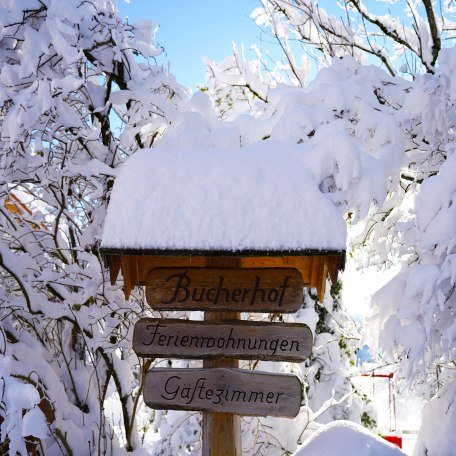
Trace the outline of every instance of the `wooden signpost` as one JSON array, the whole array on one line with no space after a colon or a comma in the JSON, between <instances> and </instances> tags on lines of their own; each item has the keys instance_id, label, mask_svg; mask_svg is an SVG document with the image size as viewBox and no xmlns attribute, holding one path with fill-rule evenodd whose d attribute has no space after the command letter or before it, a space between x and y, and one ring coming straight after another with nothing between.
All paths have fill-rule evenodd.
<instances>
[{"instance_id":1,"label":"wooden signpost","mask_svg":"<svg viewBox=\"0 0 456 456\"><path fill-rule=\"evenodd\" d=\"M239 268L239 259L213 258L206 268L154 268L147 275L146 294L148 304L155 310L205 310L205 321L193 321L174 319L144 318L136 323L133 336L133 348L139 357L204 359L204 369L173 369L155 368L147 372L144 389L144 401L148 406L161 409L196 410L203 412L203 455L217 455L238 456L241 452L239 415L294 417L298 414L302 400L302 384L295 374L279 374L238 369L238 359L300 362L310 357L312 346L312 334L307 325L297 323L241 321L239 312L261 312L284 313L297 311L303 302L303 280L300 271L292 268Z\"/></svg>"},{"instance_id":2,"label":"wooden signpost","mask_svg":"<svg viewBox=\"0 0 456 456\"><path fill-rule=\"evenodd\" d=\"M164 358L204 359L204 368L189 369L153 368L146 375L143 395L146 405L157 409L195 410L203 412L202 440L203 456L241 456L240 415L294 417L299 413L302 400L302 384L296 375L243 370L238 368L238 359L301 362L310 356L312 348L312 333L307 325L298 323L251 321L240 321L240 312L259 312L284 313L297 312L303 301L303 277L299 270L288 267L241 267L240 258L207 258L206 267L157 267L148 272L146 284L147 303L155 310L204 310L204 321L155 318L142 318L135 325L133 336L133 348L139 357Z\"/></svg>"},{"instance_id":3,"label":"wooden signpost","mask_svg":"<svg viewBox=\"0 0 456 456\"><path fill-rule=\"evenodd\" d=\"M145 286L148 305L155 310L204 311L204 322L169 319L142 319L136 323L133 338L133 348L140 357L203 359L203 369L152 369L144 375L144 400L151 407L202 411L202 456L242 456L240 414L295 417L301 407L302 385L296 375L239 370L239 359L300 362L311 355L312 335L307 325L277 321L280 314L297 312L303 304L303 287L316 288L319 300L323 301L328 274L334 283L345 262L344 219L333 220L332 203L322 205L321 217L308 217L312 207L283 205L284 198L257 198L256 187L243 187L258 171L247 166L245 175L235 181L236 188L223 190L230 204L220 204L214 199L206 206L207 196L218 179L207 179L207 169L224 181L226 172L217 159L210 168L200 166L199 160L192 160L192 176L198 179L198 188L193 189L198 211L182 211L182 199L169 198L168 188L181 186L182 174L166 171L173 160L162 160L158 154L156 165L164 168L167 178L163 181L152 179L147 192L142 189L140 202L133 177L115 180L123 183L120 191L112 191L102 242L113 285L121 270L126 301L135 286ZM280 186L281 195L296 194L296 186L286 179L278 180L271 175L270 184L263 189L273 192ZM276 321L263 322L241 321L242 312L272 313ZM233 217L232 208L253 207L244 213L242 223L231 224ZM144 161L138 160L129 169L129 176L143 175ZM335 227L335 240L328 236L315 236L325 224ZM266 227L272 229L263 233L261 238L253 239L256 229ZM234 161L239 172L250 162ZM124 204L126 194L135 204ZM282 222L291 223L290 232ZM200 233L195 220L204 228ZM159 178L163 171L154 168ZM185 230L186 237L179 238L179 234ZM142 196L150 194L150 200Z\"/></svg>"},{"instance_id":4,"label":"wooden signpost","mask_svg":"<svg viewBox=\"0 0 456 456\"><path fill-rule=\"evenodd\" d=\"M227 310L247 312L295 312L300 308L303 298L303 284L302 277L298 270L290 268L244 269L170 268L158 268L153 270L148 274L146 293L148 303L153 309L162 310Z\"/></svg>"},{"instance_id":5,"label":"wooden signpost","mask_svg":"<svg viewBox=\"0 0 456 456\"><path fill-rule=\"evenodd\" d=\"M302 396L302 386L297 376L293 374L279 374L250 371L239 369L225 368L191 369L154 368L147 375L143 394L145 403L152 408L180 410L196 410L214 413L221 412L242 415L263 416L267 415L293 418L299 413Z\"/></svg>"},{"instance_id":6,"label":"wooden signpost","mask_svg":"<svg viewBox=\"0 0 456 456\"><path fill-rule=\"evenodd\" d=\"M176 319L159 319L145 318L138 321L135 326L133 336L133 349L139 356L146 357L197 359L217 359L221 358L254 359L270 361L287 361L302 362L310 356L312 347L312 333L307 325L296 323L243 321L236 320L192 321Z\"/></svg>"}]
</instances>

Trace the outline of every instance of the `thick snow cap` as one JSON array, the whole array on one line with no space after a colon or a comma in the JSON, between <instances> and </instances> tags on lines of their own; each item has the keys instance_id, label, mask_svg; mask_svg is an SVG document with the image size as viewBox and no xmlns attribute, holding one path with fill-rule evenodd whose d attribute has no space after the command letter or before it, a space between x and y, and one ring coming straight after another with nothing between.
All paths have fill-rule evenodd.
<instances>
[{"instance_id":1,"label":"thick snow cap","mask_svg":"<svg viewBox=\"0 0 456 456\"><path fill-rule=\"evenodd\" d=\"M296 146L289 146L284 150L283 144L265 142L251 147L235 149L145 149L135 154L123 165L115 182L105 220L102 247L105 251L115 253L153 253L163 251L291 252L310 251L345 251L346 227L343 217L327 195L321 192L316 181L306 166L305 153Z\"/></svg>"},{"instance_id":2,"label":"thick snow cap","mask_svg":"<svg viewBox=\"0 0 456 456\"><path fill-rule=\"evenodd\" d=\"M332 456L336 455L341 456L404 456L405 454L397 447L382 439L365 428L358 424L348 421L341 420L332 422L324 426L311 436L292 456Z\"/></svg>"}]
</instances>

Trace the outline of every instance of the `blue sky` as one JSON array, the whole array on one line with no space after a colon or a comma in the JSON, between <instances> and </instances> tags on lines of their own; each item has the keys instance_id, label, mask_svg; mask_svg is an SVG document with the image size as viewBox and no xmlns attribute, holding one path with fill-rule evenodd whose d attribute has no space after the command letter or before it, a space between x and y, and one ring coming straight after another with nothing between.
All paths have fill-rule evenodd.
<instances>
[{"instance_id":1,"label":"blue sky","mask_svg":"<svg viewBox=\"0 0 456 456\"><path fill-rule=\"evenodd\" d=\"M132 0L128 3L123 0L119 0L118 4L121 16L128 16L131 22L147 18L152 20L155 26L161 26L156 37L156 42L165 48L165 58L170 64L170 69L180 83L190 87L194 90L198 84L204 83L205 66L200 57L204 55L218 62L231 53L232 42L244 43L246 48L255 43L261 47L261 40L269 40L265 35L261 33L255 24L249 17L250 13L260 3L254 0Z\"/></svg>"},{"instance_id":2,"label":"blue sky","mask_svg":"<svg viewBox=\"0 0 456 456\"><path fill-rule=\"evenodd\" d=\"M205 66L201 59L202 55L219 62L232 53L232 42L239 44L244 43L246 58L255 56L249 53L250 45L256 44L264 54L267 50L270 55L277 58L281 52L275 52L277 45L272 38L260 30L249 16L254 9L260 6L260 0L118 0L120 16L127 16L131 22L143 19L151 19L155 27L159 26L155 41L165 49L165 53L160 63L170 63L170 69L180 83L195 90L198 84L204 84L205 76ZM367 0L366 3L372 12L378 14L386 14L390 10L401 17L402 6L389 5L387 8L383 3L372 0ZM320 0L320 6L326 7L328 12L338 17L342 14L335 0Z\"/></svg>"}]
</instances>

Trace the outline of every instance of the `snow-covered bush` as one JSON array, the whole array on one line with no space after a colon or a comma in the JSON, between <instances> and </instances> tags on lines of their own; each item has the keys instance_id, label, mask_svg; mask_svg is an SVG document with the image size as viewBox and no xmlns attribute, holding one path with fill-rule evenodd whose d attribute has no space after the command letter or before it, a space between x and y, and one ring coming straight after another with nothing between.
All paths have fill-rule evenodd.
<instances>
[{"instance_id":1,"label":"snow-covered bush","mask_svg":"<svg viewBox=\"0 0 456 456\"><path fill-rule=\"evenodd\" d=\"M114 452L121 442L128 451L139 444L135 418L142 386L137 358L131 353L130 322L142 309L141 299L132 299L126 304L120 286L109 286L97 245L108 199L117 167L138 148L151 145L164 130L184 93L171 75L153 61L161 51L154 46L151 23L147 21L131 24L119 18L115 3L109 0L0 0L0 215L0 322L2 328L1 393L1 432L2 450L26 454L25 439L31 436L44 454L105 454ZM106 399L117 396L120 422L114 422L104 413ZM118 428L119 442L113 430Z\"/></svg>"},{"instance_id":2,"label":"snow-covered bush","mask_svg":"<svg viewBox=\"0 0 456 456\"><path fill-rule=\"evenodd\" d=\"M456 442L456 438L454 432L454 427L456 420L456 382L454 379L446 384L445 384L425 407L419 435L415 450L415 455L428 455L451 456L454 452Z\"/></svg>"},{"instance_id":3,"label":"snow-covered bush","mask_svg":"<svg viewBox=\"0 0 456 456\"><path fill-rule=\"evenodd\" d=\"M401 272L376 293L370 327L376 331L371 335L385 353L398 359L401 376L410 381L428 382L428 397L439 389L453 370L456 357L456 334L455 295L456 279L455 246L455 207L456 189L455 185L456 169L454 130L455 121L454 110L456 102L454 94L455 79L453 70L456 54L456 48L441 50L436 74L417 77L400 113L400 121L408 135L406 147L407 167L402 172L402 178L409 181L402 207L395 210L397 222L390 232L390 242L397 245L398 258L403 264ZM441 374L442 369L448 372Z\"/></svg>"},{"instance_id":4,"label":"snow-covered bush","mask_svg":"<svg viewBox=\"0 0 456 456\"><path fill-rule=\"evenodd\" d=\"M131 322L145 311L140 290L126 303L120 286L109 286L97 242L117 167L139 148L155 146L236 148L265 141L298 144L321 191L329 194L356 234L351 237L351 254L362 263L403 264L403 271L378 293L368 331L387 355L398 361L406 380L428 381L431 390L448 399L455 356L455 197L454 160L455 49L441 49L445 38L452 38L453 5L446 3L438 16L431 1L407 2L408 14L403 23L388 16L371 14L359 0L347 0L344 19L333 18L312 0L264 0L253 16L259 25L269 28L283 51L283 60L264 74L260 51L250 63L240 50L220 64L209 62L209 78L204 90L185 102L186 95L170 74L152 60L161 51L153 45L150 21L131 24L120 19L113 0L0 0L0 248L1 394L0 398L1 450L24 453L40 444L45 454L112 454L139 448L142 440L155 453L170 454L198 449L199 415L179 412L156 412L141 406L142 376L152 361L139 362L131 351ZM327 294L324 304L309 298L297 318L318 331L313 359L298 366L276 364L272 369L294 371L306 380L307 402L290 430L290 421L269 418L244 420L244 441L247 449L268 454L290 452L322 422L343 418L359 421L363 408L345 374L357 332L349 326L334 297ZM296 54L301 45L316 58L321 69L317 74L306 54ZM421 448L434 448L431 435L421 435ZM429 406L431 420L439 401ZM159 431L160 441L149 436Z\"/></svg>"},{"instance_id":5,"label":"snow-covered bush","mask_svg":"<svg viewBox=\"0 0 456 456\"><path fill-rule=\"evenodd\" d=\"M360 219L368 215L372 204L380 205L385 203L389 179L395 179L398 183L405 137L395 121L396 110L384 104L379 90L397 98L405 97L409 82L402 80L395 82L392 77L374 66L362 66L350 57L334 60L331 66L319 72L314 81L305 88L286 86L268 89L268 103L258 100L250 111L245 111L245 104L241 103L240 112L236 117L236 104L232 109L229 121L224 121L206 93L196 93L175 118L174 125L158 143L159 147L182 147L199 146L226 148L271 142L279 147L297 143L316 182L322 191L328 193L343 213L351 213L350 220ZM316 330L313 358L295 370L306 383L308 409L302 409L302 416L289 425L291 434L298 436L299 442L307 435L306 431L314 428L313 422L317 420L324 423L337 418L351 419L360 423L365 406L347 378L350 358L354 353L359 335L354 326L349 323L339 303L328 293L324 303L318 303L316 299L307 299L305 322ZM274 419L256 419L246 421L245 441L253 451L293 451L297 441L290 442L281 430L280 424L271 424ZM257 437L262 429L277 428L278 432L263 432L263 438ZM246 437L256 435L251 443Z\"/></svg>"},{"instance_id":6,"label":"snow-covered bush","mask_svg":"<svg viewBox=\"0 0 456 456\"><path fill-rule=\"evenodd\" d=\"M453 27L455 9L450 3L438 5L426 0L409 2L380 2L371 10L371 4L357 0L339 2L340 15L332 2L315 2L311 0L263 0L252 16L257 24L266 29L283 52L276 66L257 52L254 65L243 62L244 55L237 52L220 64L209 62L208 79L205 89L223 116L230 119L229 127L241 144L257 140L291 140L301 144L322 191L329 192L345 214L350 225L350 254L362 266L379 264L403 268L401 272L377 293L373 301L373 315L366 326L365 333L373 347L379 347L384 358L398 362L398 378L405 379L409 386L418 382L427 384L427 399L454 377L455 348L456 344L454 240L454 169L455 48L451 48L455 34ZM236 100L240 100L240 118L236 117ZM212 122L211 129L220 128Z\"/></svg>"}]
</instances>

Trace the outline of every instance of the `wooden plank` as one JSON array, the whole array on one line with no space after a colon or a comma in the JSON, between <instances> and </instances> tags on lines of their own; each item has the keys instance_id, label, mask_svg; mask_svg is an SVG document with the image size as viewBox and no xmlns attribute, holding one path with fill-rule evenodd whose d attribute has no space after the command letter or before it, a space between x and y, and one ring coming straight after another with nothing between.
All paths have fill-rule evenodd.
<instances>
[{"instance_id":1,"label":"wooden plank","mask_svg":"<svg viewBox=\"0 0 456 456\"><path fill-rule=\"evenodd\" d=\"M326 264L326 262L323 258L320 263L320 267L319 282L317 285L318 297L320 302L323 302L324 298L326 285L326 281L328 274L328 270Z\"/></svg>"},{"instance_id":2,"label":"wooden plank","mask_svg":"<svg viewBox=\"0 0 456 456\"><path fill-rule=\"evenodd\" d=\"M318 256L313 256L312 259L311 270L311 274L310 287L312 287L317 288L317 287L319 283L320 271L320 267L322 259L322 258Z\"/></svg>"},{"instance_id":3,"label":"wooden plank","mask_svg":"<svg viewBox=\"0 0 456 456\"><path fill-rule=\"evenodd\" d=\"M190 256L186 257L170 256L154 256L146 255L144 256L137 256L138 260L138 285L146 285L147 277L151 270L158 268L179 267L183 268L192 267L207 267L207 258L203 256Z\"/></svg>"},{"instance_id":4,"label":"wooden plank","mask_svg":"<svg viewBox=\"0 0 456 456\"><path fill-rule=\"evenodd\" d=\"M271 268L284 267L285 263L284 257L252 256L253 257L241 257L241 266L244 268Z\"/></svg>"},{"instance_id":5,"label":"wooden plank","mask_svg":"<svg viewBox=\"0 0 456 456\"><path fill-rule=\"evenodd\" d=\"M132 276L131 271L131 261L129 256L123 256L121 260L121 268L124 284L124 289L125 299L128 300L131 292L135 285L131 280Z\"/></svg>"},{"instance_id":6,"label":"wooden plank","mask_svg":"<svg viewBox=\"0 0 456 456\"><path fill-rule=\"evenodd\" d=\"M299 412L302 399L302 386L297 376L293 374L281 374L252 371L232 368L186 369L156 368L149 371L146 376L144 391L144 401L150 407L158 409L187 410L194 410L210 412L220 412L253 416L276 416L294 418Z\"/></svg>"},{"instance_id":7,"label":"wooden plank","mask_svg":"<svg viewBox=\"0 0 456 456\"><path fill-rule=\"evenodd\" d=\"M333 255L329 256L326 256L325 258L327 266L331 281L333 285L336 284L339 270L343 269L344 267L344 263L345 261L344 256L340 255Z\"/></svg>"},{"instance_id":8,"label":"wooden plank","mask_svg":"<svg viewBox=\"0 0 456 456\"><path fill-rule=\"evenodd\" d=\"M202 412L202 456L217 456L221 455L232 456L242 456L241 416L228 413L216 413ZM241 267L241 258L237 257L231 257L227 258L219 257L208 257L206 267L228 269ZM203 368L214 368L218 367L235 368L239 368L239 360L231 358L221 358L217 359L207 359L203 361ZM240 312L204 311L204 321L223 320L241 320Z\"/></svg>"},{"instance_id":9,"label":"wooden plank","mask_svg":"<svg viewBox=\"0 0 456 456\"><path fill-rule=\"evenodd\" d=\"M268 256L258 257L255 256L251 257L242 257L241 262L242 268L296 268L301 274L304 284L307 285L310 283L311 271L312 256L290 256L278 257Z\"/></svg>"},{"instance_id":10,"label":"wooden plank","mask_svg":"<svg viewBox=\"0 0 456 456\"><path fill-rule=\"evenodd\" d=\"M145 318L140 320L135 324L133 336L133 348L137 355L144 357L159 357L191 359L211 359L226 358L253 359L271 361L279 361L302 362L310 356L312 348L312 334L310 329L307 325L299 323L265 322L231 320L193 321L174 319L159 319Z\"/></svg>"},{"instance_id":11,"label":"wooden plank","mask_svg":"<svg viewBox=\"0 0 456 456\"><path fill-rule=\"evenodd\" d=\"M146 291L147 302L152 308L162 310L232 310L250 312L295 312L300 308L303 298L303 289L302 276L296 269L288 268L253 269L173 268L157 268L150 272L147 280Z\"/></svg>"},{"instance_id":12,"label":"wooden plank","mask_svg":"<svg viewBox=\"0 0 456 456\"><path fill-rule=\"evenodd\" d=\"M122 257L119 255L107 255L107 260L110 272L110 281L111 285L115 285L119 272L120 272L121 264Z\"/></svg>"},{"instance_id":13,"label":"wooden plank","mask_svg":"<svg viewBox=\"0 0 456 456\"><path fill-rule=\"evenodd\" d=\"M227 413L215 413L203 412L202 427L202 456L242 456L242 445L241 422L240 416Z\"/></svg>"}]
</instances>

